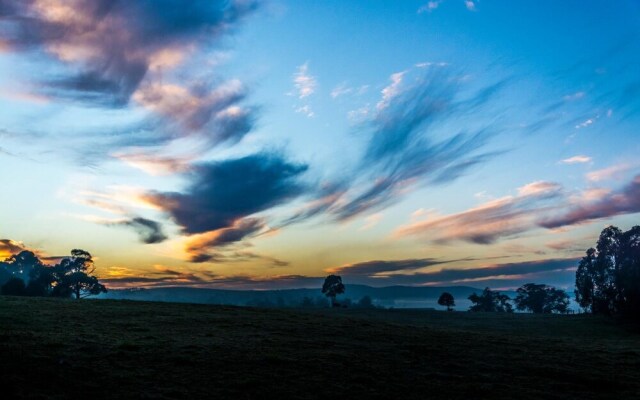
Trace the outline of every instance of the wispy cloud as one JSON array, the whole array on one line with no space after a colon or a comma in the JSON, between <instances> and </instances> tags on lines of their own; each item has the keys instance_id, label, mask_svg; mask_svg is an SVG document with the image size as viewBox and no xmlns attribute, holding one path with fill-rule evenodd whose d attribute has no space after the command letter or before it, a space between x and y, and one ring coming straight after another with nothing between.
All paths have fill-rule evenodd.
<instances>
[{"instance_id":1,"label":"wispy cloud","mask_svg":"<svg viewBox=\"0 0 640 400\"><path fill-rule=\"evenodd\" d=\"M480 128L474 132L460 132L449 135L446 139L439 141L435 139L439 126L460 113L468 115L478 111L489 104L502 83L484 87L469 98L459 98L460 81L454 79L446 69L415 69L409 80L407 71L392 75L392 83L382 91L382 98L374 115L362 126L371 132L365 152L355 175L367 174L370 183L363 188L351 190L349 197L343 197L341 204L332 209L339 220L345 220L369 210L379 209L408 191L412 186L450 182L495 155L482 150L495 131Z\"/></svg>"},{"instance_id":2,"label":"wispy cloud","mask_svg":"<svg viewBox=\"0 0 640 400\"><path fill-rule=\"evenodd\" d=\"M310 118L314 117L315 115L310 105L306 105L296 108L296 113L300 113Z\"/></svg>"},{"instance_id":3,"label":"wispy cloud","mask_svg":"<svg viewBox=\"0 0 640 400\"><path fill-rule=\"evenodd\" d=\"M420 14L426 12L431 12L439 7L443 0L432 0L434 1L429 1L425 4L420 7L417 12Z\"/></svg>"},{"instance_id":4,"label":"wispy cloud","mask_svg":"<svg viewBox=\"0 0 640 400\"><path fill-rule=\"evenodd\" d=\"M555 228L563 226L579 224L599 219L606 218L618 215L636 213L640 212L640 175L637 175L631 182L621 189L617 191L603 194L601 198L573 206L567 211L563 212L556 216L547 218L541 220L540 225L549 228Z\"/></svg>"},{"instance_id":5,"label":"wispy cloud","mask_svg":"<svg viewBox=\"0 0 640 400\"><path fill-rule=\"evenodd\" d=\"M575 270L577 263L575 258L561 258L519 262L483 265L478 267L465 268L454 266L458 262L470 261L465 259L459 260L426 259L391 260L383 261L370 261L358 263L327 269L328 273L336 273L349 278L349 280L363 284L372 284L376 286L399 285L418 285L422 286L455 285L476 285L506 288L519 286L530 281L546 281L546 283L556 283L569 284L575 277ZM447 264L455 264L450 268L441 268ZM426 273L423 269L429 269Z\"/></svg>"},{"instance_id":6,"label":"wispy cloud","mask_svg":"<svg viewBox=\"0 0 640 400\"><path fill-rule=\"evenodd\" d=\"M132 228L139 236L141 241L146 244L153 244L162 242L168 238L163 231L162 225L159 222L138 216L116 222L107 223L107 225L114 226L123 226Z\"/></svg>"},{"instance_id":7,"label":"wispy cloud","mask_svg":"<svg viewBox=\"0 0 640 400\"><path fill-rule=\"evenodd\" d=\"M381 93L383 98L378 102L377 107L379 111L387 107L392 99L400 93L400 87L404 77L407 71L400 71L402 72L397 72L391 75L390 78L391 83L389 85L382 89Z\"/></svg>"},{"instance_id":8,"label":"wispy cloud","mask_svg":"<svg viewBox=\"0 0 640 400\"><path fill-rule=\"evenodd\" d=\"M586 177L589 181L593 182L597 182L614 179L619 179L623 174L632 169L634 165L627 163L623 163L615 165L605 168L587 173Z\"/></svg>"},{"instance_id":9,"label":"wispy cloud","mask_svg":"<svg viewBox=\"0 0 640 400\"><path fill-rule=\"evenodd\" d=\"M293 78L294 85L297 91L297 95L299 99L303 99L311 95L315 92L317 86L317 82L316 78L309 73L309 63L307 62L298 67L296 73L294 73Z\"/></svg>"},{"instance_id":10,"label":"wispy cloud","mask_svg":"<svg viewBox=\"0 0 640 400\"><path fill-rule=\"evenodd\" d=\"M556 183L548 182L535 182L520 188L517 196L509 196L487 202L479 206L463 212L412 223L396 230L395 236L417 236L438 243L447 243L453 241L464 241L477 244L490 244L501 238L506 237L535 228L537 219L541 212L555 207L555 203L562 194L562 187Z\"/></svg>"},{"instance_id":11,"label":"wispy cloud","mask_svg":"<svg viewBox=\"0 0 640 400\"><path fill-rule=\"evenodd\" d=\"M578 155L565 159L561 160L561 163L566 164L575 164L588 163L592 161L592 158L588 156L582 155Z\"/></svg>"},{"instance_id":12,"label":"wispy cloud","mask_svg":"<svg viewBox=\"0 0 640 400\"><path fill-rule=\"evenodd\" d=\"M334 88L331 92L331 97L335 99L341 96L351 93L354 90L345 83L344 82Z\"/></svg>"},{"instance_id":13,"label":"wispy cloud","mask_svg":"<svg viewBox=\"0 0 640 400\"><path fill-rule=\"evenodd\" d=\"M406 272L418 270L432 266L443 264L449 262L431 258L425 258L421 259L386 260L375 260L351 264L346 264L339 267L330 268L325 271L346 276L366 276L371 277L379 275L387 275L404 271Z\"/></svg>"},{"instance_id":14,"label":"wispy cloud","mask_svg":"<svg viewBox=\"0 0 640 400\"><path fill-rule=\"evenodd\" d=\"M229 227L211 231L198 235L193 236L188 242L186 250L190 257L190 260L194 262L206 262L220 257L216 250L222 248L231 246L267 229L264 219L258 218L245 218L236 220L233 225Z\"/></svg>"}]
</instances>

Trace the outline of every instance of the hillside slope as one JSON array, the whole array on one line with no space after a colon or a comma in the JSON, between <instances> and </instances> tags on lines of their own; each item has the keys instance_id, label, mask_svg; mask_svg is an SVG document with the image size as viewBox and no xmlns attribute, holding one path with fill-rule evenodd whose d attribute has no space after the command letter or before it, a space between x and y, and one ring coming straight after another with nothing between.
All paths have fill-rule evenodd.
<instances>
[{"instance_id":1,"label":"hillside slope","mask_svg":"<svg viewBox=\"0 0 640 400\"><path fill-rule=\"evenodd\" d=\"M102 300L78 301L0 297L0 382L5 398L170 398L262 398L269 397L310 399L338 397L347 399L374 398L388 399L461 398L577 399L636 398L640 393L640 335L633 328L587 316L488 315L407 310L278 310L182 304Z\"/></svg>"}]
</instances>

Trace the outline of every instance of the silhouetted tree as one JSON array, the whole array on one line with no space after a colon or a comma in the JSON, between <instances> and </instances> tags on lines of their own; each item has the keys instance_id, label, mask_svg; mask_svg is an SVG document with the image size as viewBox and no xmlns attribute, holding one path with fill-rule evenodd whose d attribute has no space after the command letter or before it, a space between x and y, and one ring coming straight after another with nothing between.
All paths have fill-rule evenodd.
<instances>
[{"instance_id":1,"label":"silhouetted tree","mask_svg":"<svg viewBox=\"0 0 640 400\"><path fill-rule=\"evenodd\" d=\"M517 309L522 311L527 310L536 313L566 313L569 305L569 297L563 290L542 284L528 283L517 289L517 295L514 300Z\"/></svg>"},{"instance_id":2,"label":"silhouetted tree","mask_svg":"<svg viewBox=\"0 0 640 400\"><path fill-rule=\"evenodd\" d=\"M26 287L26 296L47 296L51 294L52 288L56 280L53 267L42 264L34 267L31 271L29 275L30 278Z\"/></svg>"},{"instance_id":3,"label":"silhouetted tree","mask_svg":"<svg viewBox=\"0 0 640 400\"><path fill-rule=\"evenodd\" d=\"M372 300L370 296L366 295L360 299L357 304L357 307L360 308L368 309L375 308L375 307Z\"/></svg>"},{"instance_id":4,"label":"silhouetted tree","mask_svg":"<svg viewBox=\"0 0 640 400\"><path fill-rule=\"evenodd\" d=\"M5 267L12 276L21 279L25 282L29 281L33 270L37 268L44 267L44 265L40 259L33 252L25 250L6 259L4 263Z\"/></svg>"},{"instance_id":5,"label":"silhouetted tree","mask_svg":"<svg viewBox=\"0 0 640 400\"><path fill-rule=\"evenodd\" d=\"M585 256L580 260L576 274L576 299L582 308L595 314L603 314L607 315L620 314L635 318L640 318L640 226L636 226L626 232L622 232L618 227L610 226L601 231L596 247L588 249Z\"/></svg>"},{"instance_id":6,"label":"silhouetted tree","mask_svg":"<svg viewBox=\"0 0 640 400\"><path fill-rule=\"evenodd\" d=\"M55 283L53 288L52 295L62 297L74 297L78 299L93 295L96 295L107 291L104 285L100 284L98 280L95 276L91 275L94 271L95 267L91 254L83 250L75 249L71 251L71 257L65 258L57 265L54 268Z\"/></svg>"},{"instance_id":7,"label":"silhouetted tree","mask_svg":"<svg viewBox=\"0 0 640 400\"><path fill-rule=\"evenodd\" d=\"M3 295L16 296L25 296L25 285L22 279L17 277L13 277L8 280L0 289L0 290Z\"/></svg>"},{"instance_id":8,"label":"silhouetted tree","mask_svg":"<svg viewBox=\"0 0 640 400\"><path fill-rule=\"evenodd\" d=\"M447 311L452 311L452 307L456 306L455 305L455 301L453 295L447 292L443 292L445 293L442 293L438 300L439 305L447 307Z\"/></svg>"},{"instance_id":9,"label":"silhouetted tree","mask_svg":"<svg viewBox=\"0 0 640 400\"><path fill-rule=\"evenodd\" d=\"M345 287L340 276L334 275L328 275L325 279L322 289L322 293L326 295L331 301L332 306L337 307L336 296L345 292Z\"/></svg>"},{"instance_id":10,"label":"silhouetted tree","mask_svg":"<svg viewBox=\"0 0 640 400\"><path fill-rule=\"evenodd\" d=\"M481 295L474 293L467 298L474 304L469 308L469 311L478 312L513 312L512 305L509 303L510 299L507 295L502 294L499 292L490 290L487 286L483 291Z\"/></svg>"}]
</instances>

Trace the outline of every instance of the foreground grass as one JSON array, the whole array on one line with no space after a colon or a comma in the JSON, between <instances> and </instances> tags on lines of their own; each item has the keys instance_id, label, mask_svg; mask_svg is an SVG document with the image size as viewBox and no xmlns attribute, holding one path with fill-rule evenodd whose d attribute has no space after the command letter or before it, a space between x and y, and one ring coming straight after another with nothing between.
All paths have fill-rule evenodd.
<instances>
[{"instance_id":1,"label":"foreground grass","mask_svg":"<svg viewBox=\"0 0 640 400\"><path fill-rule=\"evenodd\" d=\"M315 311L258 309L201 305L115 301L73 301L0 297L0 381L2 398L240 398L385 398L421 399L432 398L483 398L556 399L640 398L640 334L635 328L584 315L555 316L479 314L410 310L323 310Z\"/></svg>"}]
</instances>

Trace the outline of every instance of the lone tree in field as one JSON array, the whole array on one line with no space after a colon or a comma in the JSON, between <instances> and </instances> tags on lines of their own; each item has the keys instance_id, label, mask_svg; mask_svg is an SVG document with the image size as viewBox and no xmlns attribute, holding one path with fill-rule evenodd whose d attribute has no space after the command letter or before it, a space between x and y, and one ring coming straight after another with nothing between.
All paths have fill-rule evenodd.
<instances>
[{"instance_id":1,"label":"lone tree in field","mask_svg":"<svg viewBox=\"0 0 640 400\"><path fill-rule=\"evenodd\" d=\"M569 305L569 297L563 290L542 284L528 283L517 289L517 295L514 301L518 310L525 311L530 311L533 313L566 313Z\"/></svg>"},{"instance_id":2,"label":"lone tree in field","mask_svg":"<svg viewBox=\"0 0 640 400\"><path fill-rule=\"evenodd\" d=\"M447 311L452 311L452 307L455 307L455 301L453 295L447 292L443 292L445 293L442 293L438 300L439 305L447 307Z\"/></svg>"},{"instance_id":3,"label":"lone tree in field","mask_svg":"<svg viewBox=\"0 0 640 400\"><path fill-rule=\"evenodd\" d=\"M97 278L91 274L95 271L95 266L91 254L83 250L75 249L71 251L71 257L63 259L59 264L54 267L55 285L53 288L52 295L62 297L74 297L77 299L99 294L107 291L104 285L100 284Z\"/></svg>"},{"instance_id":4,"label":"lone tree in field","mask_svg":"<svg viewBox=\"0 0 640 400\"><path fill-rule=\"evenodd\" d=\"M499 292L490 290L487 286L480 295L474 293L468 298L473 304L469 309L469 311L476 312L513 312L513 306L509 303L510 299L507 295L502 294Z\"/></svg>"},{"instance_id":5,"label":"lone tree in field","mask_svg":"<svg viewBox=\"0 0 640 400\"><path fill-rule=\"evenodd\" d=\"M338 304L336 301L336 296L345 292L345 287L340 276L334 275L328 275L325 279L322 289L322 293L326 295L331 301L332 306L336 306Z\"/></svg>"},{"instance_id":6,"label":"lone tree in field","mask_svg":"<svg viewBox=\"0 0 640 400\"><path fill-rule=\"evenodd\" d=\"M588 249L585 256L580 260L576 273L576 300L582 308L595 314L613 315L617 314L636 319L640 319L640 226L635 226L625 233L615 226L609 226L602 231L595 248Z\"/></svg>"}]
</instances>

